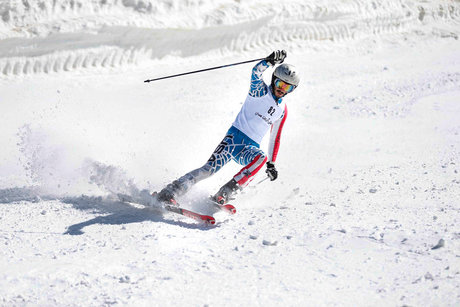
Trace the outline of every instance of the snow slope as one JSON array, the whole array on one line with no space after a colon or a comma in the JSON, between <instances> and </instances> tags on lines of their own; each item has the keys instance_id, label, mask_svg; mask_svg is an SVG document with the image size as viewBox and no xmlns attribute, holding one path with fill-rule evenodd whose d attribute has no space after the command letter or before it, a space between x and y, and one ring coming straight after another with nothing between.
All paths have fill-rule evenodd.
<instances>
[{"instance_id":1,"label":"snow slope","mask_svg":"<svg viewBox=\"0 0 460 307\"><path fill-rule=\"evenodd\" d=\"M282 1L123 1L23 1L0 2L0 145L0 306L200 305L373 306L457 306L460 300L459 225L460 195L460 58L458 1ZM145 79L266 56L276 47L288 50L288 60L302 72L302 85L286 98L289 110L277 165L280 175L278 181L255 184L265 177L263 173L234 201L239 213L232 217L218 212L216 227L202 226L184 218L117 201L113 193L135 193L141 189L155 190L205 162L237 114L248 89L251 64L144 84ZM232 163L210 179L200 183L182 200L186 207L207 211L193 200L214 192L240 168Z\"/></svg>"}]
</instances>

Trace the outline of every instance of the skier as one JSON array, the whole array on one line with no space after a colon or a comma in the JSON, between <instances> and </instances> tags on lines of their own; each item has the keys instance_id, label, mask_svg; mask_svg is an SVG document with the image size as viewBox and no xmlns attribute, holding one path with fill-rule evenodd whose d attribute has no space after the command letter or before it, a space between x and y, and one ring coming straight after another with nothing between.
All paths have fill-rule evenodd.
<instances>
[{"instance_id":1,"label":"skier","mask_svg":"<svg viewBox=\"0 0 460 307\"><path fill-rule=\"evenodd\" d=\"M281 132L287 116L287 108L282 98L298 86L300 79L293 65L282 64L287 55L286 50L278 50L271 53L268 57L257 64L253 67L249 93L238 115L222 141L217 147L209 159L203 166L188 173L169 184L155 196L159 201L169 204L175 202L175 197L185 194L193 185L202 180L209 177L218 171L232 159L244 167L211 198L216 202L223 204L227 202L235 192L247 186L260 169L266 164L266 172L271 181L277 180L278 174L275 164L279 148ZM271 127L268 156L261 150L259 144L269 129ZM275 66L277 64L281 64L273 71L271 84L267 85L263 80L262 75L267 68Z\"/></svg>"}]
</instances>

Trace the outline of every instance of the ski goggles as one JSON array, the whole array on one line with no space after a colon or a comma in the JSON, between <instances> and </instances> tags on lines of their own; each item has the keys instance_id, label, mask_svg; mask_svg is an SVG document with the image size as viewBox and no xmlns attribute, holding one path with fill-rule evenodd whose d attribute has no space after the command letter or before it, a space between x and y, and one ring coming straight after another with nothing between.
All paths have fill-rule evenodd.
<instances>
[{"instance_id":1,"label":"ski goggles","mask_svg":"<svg viewBox=\"0 0 460 307\"><path fill-rule=\"evenodd\" d=\"M294 90L296 86L293 85L285 82L277 78L278 79L275 79L274 85L278 88L283 90L284 92L289 93L293 91Z\"/></svg>"}]
</instances>

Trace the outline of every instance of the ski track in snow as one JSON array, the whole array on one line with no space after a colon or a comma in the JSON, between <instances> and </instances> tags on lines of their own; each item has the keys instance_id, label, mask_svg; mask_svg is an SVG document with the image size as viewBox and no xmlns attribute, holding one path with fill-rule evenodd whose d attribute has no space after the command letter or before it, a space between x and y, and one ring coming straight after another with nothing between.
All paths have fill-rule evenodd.
<instances>
[{"instance_id":1,"label":"ski track in snow","mask_svg":"<svg viewBox=\"0 0 460 307\"><path fill-rule=\"evenodd\" d=\"M178 1L174 0L34 1L0 2L0 143L0 306L101 306L112 305L147 306L219 305L294 306L456 306L460 300L460 234L458 230L460 205L460 88L459 1L283 1ZM288 58L302 73L302 85L285 99L290 107L277 164L280 174L278 181L258 183L263 174L235 200L236 216L216 212L217 226L206 227L186 218L118 201L117 192L139 197L144 189L153 191L204 162L222 138L239 109L248 87L251 64L144 85L143 79L265 56L277 47L288 49ZM182 201L185 207L211 213L195 200L213 192L240 168L230 164L212 178L197 185Z\"/></svg>"},{"instance_id":2,"label":"ski track in snow","mask_svg":"<svg viewBox=\"0 0 460 307\"><path fill-rule=\"evenodd\" d=\"M292 44L309 48L313 47L329 50L337 48L338 44L324 43L368 39L391 34L400 41L415 32L420 39L433 36L458 38L460 10L456 2L442 0L440 4L423 1L327 1L314 4L298 0L284 3L255 0L242 3L231 1L208 1L207 5L197 1L184 2L171 0L155 1L150 0L128 1L69 1L39 2L26 0L0 4L0 73L7 75L19 75L43 72L47 73L97 67L111 68L125 65L140 64L152 59L162 59L169 55L187 57L209 52L214 57L237 52L267 48L271 45L283 45ZM358 47L351 44L348 49L367 49L368 45L361 42Z\"/></svg>"}]
</instances>

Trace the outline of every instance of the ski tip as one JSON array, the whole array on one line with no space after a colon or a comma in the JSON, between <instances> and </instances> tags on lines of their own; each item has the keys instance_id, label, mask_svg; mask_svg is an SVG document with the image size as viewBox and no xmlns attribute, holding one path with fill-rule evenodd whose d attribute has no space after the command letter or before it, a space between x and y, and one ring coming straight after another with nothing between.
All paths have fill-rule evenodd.
<instances>
[{"instance_id":1,"label":"ski tip","mask_svg":"<svg viewBox=\"0 0 460 307\"><path fill-rule=\"evenodd\" d=\"M236 214L236 209L233 205L227 204L223 206L230 214Z\"/></svg>"},{"instance_id":2,"label":"ski tip","mask_svg":"<svg viewBox=\"0 0 460 307\"><path fill-rule=\"evenodd\" d=\"M193 218L197 219L201 219L201 221L207 225L215 225L216 221L214 217L209 215L200 215Z\"/></svg>"},{"instance_id":3,"label":"ski tip","mask_svg":"<svg viewBox=\"0 0 460 307\"><path fill-rule=\"evenodd\" d=\"M212 217L209 218L204 222L208 225L214 225L216 224L216 220Z\"/></svg>"}]
</instances>

